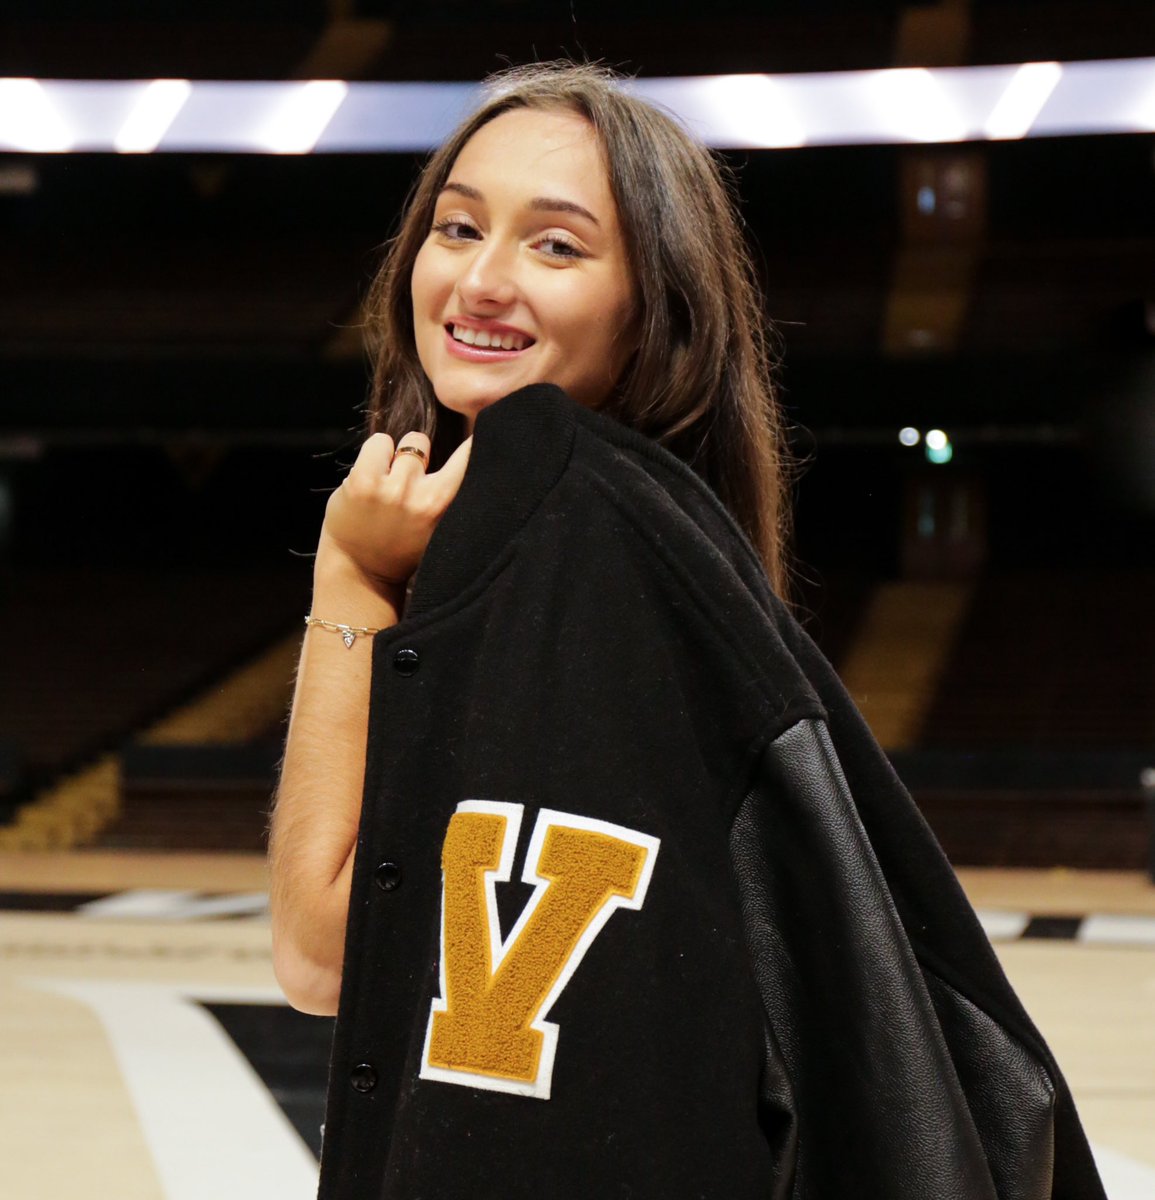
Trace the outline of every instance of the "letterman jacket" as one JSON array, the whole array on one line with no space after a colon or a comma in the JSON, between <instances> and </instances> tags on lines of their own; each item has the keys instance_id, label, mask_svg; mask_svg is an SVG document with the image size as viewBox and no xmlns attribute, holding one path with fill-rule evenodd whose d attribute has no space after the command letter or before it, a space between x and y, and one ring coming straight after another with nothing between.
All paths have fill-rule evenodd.
<instances>
[{"instance_id":1,"label":"letterman jacket","mask_svg":"<svg viewBox=\"0 0 1155 1200\"><path fill-rule=\"evenodd\" d=\"M694 471L654 442L544 384L509 395L479 414L466 477L428 544L402 622L374 637L366 775L329 1082L319 1195L322 1200L811 1200L1097 1200L1104 1196L1064 1078L1010 987L936 842L828 663L775 597L750 543Z\"/></svg>"}]
</instances>

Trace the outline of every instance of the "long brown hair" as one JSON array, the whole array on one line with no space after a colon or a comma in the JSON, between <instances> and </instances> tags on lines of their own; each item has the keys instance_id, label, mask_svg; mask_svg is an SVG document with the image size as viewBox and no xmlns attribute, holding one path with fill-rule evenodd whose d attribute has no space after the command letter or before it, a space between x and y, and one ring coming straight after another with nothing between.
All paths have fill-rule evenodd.
<instances>
[{"instance_id":1,"label":"long brown hair","mask_svg":"<svg viewBox=\"0 0 1155 1200\"><path fill-rule=\"evenodd\" d=\"M758 551L777 594L787 596L788 473L782 422L772 380L767 324L729 178L715 158L667 114L623 90L623 77L600 65L561 61L511 68L487 79L488 97L429 159L412 191L400 227L367 296L367 331L373 366L370 425L396 438L418 428L432 439L431 468L440 465L465 436L462 416L439 405L418 359L414 338L410 284L414 261L430 230L437 198L462 147L477 130L503 112L518 108L573 111L589 121L599 136L639 298L640 344L602 410L660 443L692 467L718 495Z\"/></svg>"}]
</instances>

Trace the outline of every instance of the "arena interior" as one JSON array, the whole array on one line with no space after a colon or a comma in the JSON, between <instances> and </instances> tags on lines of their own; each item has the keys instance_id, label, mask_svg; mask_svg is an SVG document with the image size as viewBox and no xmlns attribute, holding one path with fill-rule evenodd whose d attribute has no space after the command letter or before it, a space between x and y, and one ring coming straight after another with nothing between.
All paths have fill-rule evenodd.
<instances>
[{"instance_id":1,"label":"arena interior","mask_svg":"<svg viewBox=\"0 0 1155 1200\"><path fill-rule=\"evenodd\" d=\"M272 977L263 846L323 504L357 448L367 388L361 301L426 148L404 138L299 145L279 153L238 139L239 113L222 100L194 139L125 149L68 135L66 101L52 108L51 81L207 81L473 84L504 64L565 55L603 60L649 81L746 76L717 102L739 131L717 147L733 171L776 333L779 381L795 454L796 603L942 842L1016 987L1068 1075L1112 1200L1155 1198L1155 8L1150 0L717 0L712 4L631 0L248 0L15 0L0 13L0 1071L0 1192L14 1200L83 1194L129 1200L304 1200L315 1190L331 1021L290 1010ZM764 137L757 80L911 68L904 80L954 80L938 70L1058 63L1072 80L1086 63L1131 69L1096 126L951 133L911 125L910 97L890 133ZM439 120L437 90L410 100L416 116ZM56 132L28 123L44 95Z\"/></svg>"}]
</instances>

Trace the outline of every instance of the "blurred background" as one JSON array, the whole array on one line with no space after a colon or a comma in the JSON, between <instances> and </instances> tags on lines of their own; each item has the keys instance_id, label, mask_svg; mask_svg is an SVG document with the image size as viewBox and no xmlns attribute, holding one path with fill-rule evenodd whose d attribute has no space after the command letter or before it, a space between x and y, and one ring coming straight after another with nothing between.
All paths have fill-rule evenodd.
<instances>
[{"instance_id":1,"label":"blurred background","mask_svg":"<svg viewBox=\"0 0 1155 1200\"><path fill-rule=\"evenodd\" d=\"M368 381L361 302L429 144L421 129L448 105L441 90L381 118L400 150L349 149L310 137L288 154L244 149L239 92L217 96L212 138L150 153L113 153L39 120L53 81L203 81L475 84L502 65L563 56L604 60L646 81L734 74L810 78L814 73L1121 60L1144 111L1090 133L949 140L900 130L934 116L908 100L893 137L767 149L745 134L724 141L777 338L780 390L799 467L794 487L797 613L832 660L945 847L1010 977L1069 1077L1113 1200L1155 1197L1155 884L1155 4L1150 0L664 0L0 0L0 290L0 1060L5 1196L54 1199L82 1183L125 1200L305 1200L315 1188L332 1022L289 1010L271 973L263 841L324 502L359 446ZM748 132L767 116L750 81L732 85L714 115ZM1084 90L1084 108L1112 108L1106 82ZM104 109L72 92L70 113L81 123Z\"/></svg>"},{"instance_id":2,"label":"blurred background","mask_svg":"<svg viewBox=\"0 0 1155 1200\"><path fill-rule=\"evenodd\" d=\"M1155 132L934 144L875 144L722 151L734 173L779 341L781 390L801 467L795 490L798 611L842 674L956 863L1143 868L1149 852L1141 776L1155 739ZM362 298L422 153L19 153L0 155L0 844L13 849L72 845L259 850L322 505L356 447L368 377L359 328ZM348 0L10 3L0 23L0 76L57 79L476 81L506 63L565 55L603 59L645 79L723 73L793 73L1124 58L1155 53L1155 6L1148 0L946 0L939 4L852 0L724 0L711 4L536 0L400 3Z\"/></svg>"}]
</instances>

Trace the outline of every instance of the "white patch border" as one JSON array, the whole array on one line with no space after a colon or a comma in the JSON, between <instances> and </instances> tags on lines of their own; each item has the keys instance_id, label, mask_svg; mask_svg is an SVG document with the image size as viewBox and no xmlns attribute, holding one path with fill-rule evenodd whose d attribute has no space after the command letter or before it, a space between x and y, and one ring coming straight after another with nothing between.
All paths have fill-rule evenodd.
<instances>
[{"instance_id":1,"label":"white patch border","mask_svg":"<svg viewBox=\"0 0 1155 1200\"><path fill-rule=\"evenodd\" d=\"M514 803L473 799L460 802L455 812L483 813L505 817L506 823L500 863L495 870L485 872L486 908L491 950L491 970L495 972L524 929L551 883L536 872L549 827L569 828L599 833L645 849L646 855L633 896L610 895L586 927L529 1027L544 1035L537 1077L527 1082L431 1065L429 1055L435 1013L446 1011L445 946L445 881L442 877L439 977L440 994L431 1001L419 1076L424 1079L546 1100L550 1097L559 1026L545 1019L570 980L587 952L612 915L619 908L639 910L644 904L660 845L660 838L606 821L551 809L539 810L527 852L521 880L535 887L506 939L501 938L494 884L509 881L525 806Z\"/></svg>"}]
</instances>

